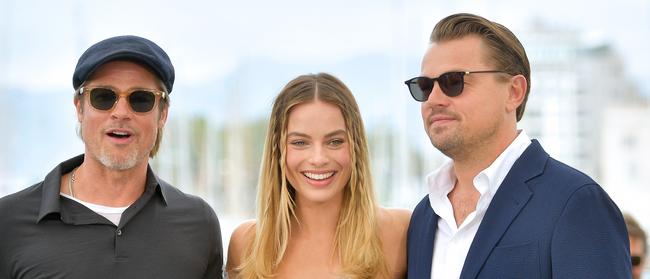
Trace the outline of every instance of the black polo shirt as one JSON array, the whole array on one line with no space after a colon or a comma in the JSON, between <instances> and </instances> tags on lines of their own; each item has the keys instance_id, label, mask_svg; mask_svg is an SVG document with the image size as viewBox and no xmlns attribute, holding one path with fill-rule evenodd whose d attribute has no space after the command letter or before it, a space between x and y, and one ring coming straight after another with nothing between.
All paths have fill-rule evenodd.
<instances>
[{"instance_id":1,"label":"black polo shirt","mask_svg":"<svg viewBox=\"0 0 650 279\"><path fill-rule=\"evenodd\" d=\"M147 171L145 191L140 198L124 211L118 226L79 203L60 196L60 177L83 162L83 154L62 163L49 173L43 181L21 191L0 199L0 278L222 278L223 257L220 228L217 216L208 204L198 197L187 195L155 176L150 166Z\"/></svg>"}]
</instances>

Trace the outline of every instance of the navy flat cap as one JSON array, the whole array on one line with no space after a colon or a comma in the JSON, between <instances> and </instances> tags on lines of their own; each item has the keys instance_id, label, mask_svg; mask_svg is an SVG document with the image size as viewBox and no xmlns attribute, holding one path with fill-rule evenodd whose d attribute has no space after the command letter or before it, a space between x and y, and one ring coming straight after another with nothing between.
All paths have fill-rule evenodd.
<instances>
[{"instance_id":1,"label":"navy flat cap","mask_svg":"<svg viewBox=\"0 0 650 279\"><path fill-rule=\"evenodd\" d=\"M108 62L118 60L127 60L142 64L150 68L161 80L166 87L169 94L172 91L175 75L174 69L170 59L163 49L150 40L136 36L126 35L128 36L119 36L106 39L95 44L86 50L79 59L73 75L73 86L76 91L98 67Z\"/></svg>"}]
</instances>

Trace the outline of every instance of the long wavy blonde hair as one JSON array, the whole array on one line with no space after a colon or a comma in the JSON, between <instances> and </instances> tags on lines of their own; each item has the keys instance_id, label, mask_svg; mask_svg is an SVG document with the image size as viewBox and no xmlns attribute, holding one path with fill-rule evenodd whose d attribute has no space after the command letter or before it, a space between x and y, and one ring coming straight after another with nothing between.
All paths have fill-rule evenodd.
<instances>
[{"instance_id":1,"label":"long wavy blonde hair","mask_svg":"<svg viewBox=\"0 0 650 279\"><path fill-rule=\"evenodd\" d=\"M351 175L348 183L344 189L344 194L335 234L334 246L332 251L340 255L341 268L340 275L349 278L374 278L388 275L388 268L385 261L378 232L376 203L370 174L367 143L363 124L357 104L350 90L337 78L325 73L298 76L288 83L275 99L269 123L261 166L257 200L257 219L254 235L245 249L241 265L236 268L239 278L273 278L277 268L283 259L291 232L292 221L298 221L296 215L296 194L286 177L286 133L290 111L297 105L319 100L339 107L345 121L347 132L347 138L350 143Z\"/></svg>"}]
</instances>

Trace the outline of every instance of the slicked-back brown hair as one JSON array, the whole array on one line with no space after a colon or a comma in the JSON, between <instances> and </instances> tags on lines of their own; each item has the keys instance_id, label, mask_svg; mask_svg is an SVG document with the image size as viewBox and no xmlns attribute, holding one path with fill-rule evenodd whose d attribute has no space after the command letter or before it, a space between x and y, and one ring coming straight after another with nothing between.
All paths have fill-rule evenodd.
<instances>
[{"instance_id":1,"label":"slicked-back brown hair","mask_svg":"<svg viewBox=\"0 0 650 279\"><path fill-rule=\"evenodd\" d=\"M516 111L516 118L518 122L523 116L531 85L530 76L530 65L524 47L513 33L507 28L499 23L493 22L477 15L465 13L461 13L451 15L443 19L435 25L430 38L431 43L443 42L458 39L471 35L476 35L481 38L488 48L488 57L486 57L490 63L494 63L496 70L502 70L514 75L522 74L526 79L527 83L526 93L522 102Z\"/></svg>"}]
</instances>

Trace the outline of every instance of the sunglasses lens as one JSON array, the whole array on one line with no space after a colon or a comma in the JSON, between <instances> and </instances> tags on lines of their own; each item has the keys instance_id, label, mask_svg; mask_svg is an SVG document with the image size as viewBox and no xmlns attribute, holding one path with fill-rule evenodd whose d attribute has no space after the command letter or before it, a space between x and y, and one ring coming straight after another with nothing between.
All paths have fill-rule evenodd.
<instances>
[{"instance_id":1,"label":"sunglasses lens","mask_svg":"<svg viewBox=\"0 0 650 279\"><path fill-rule=\"evenodd\" d=\"M410 80L406 81L406 83L413 98L417 101L423 102L427 100L430 94L433 87L433 80L425 77L417 77Z\"/></svg>"},{"instance_id":2,"label":"sunglasses lens","mask_svg":"<svg viewBox=\"0 0 650 279\"><path fill-rule=\"evenodd\" d=\"M95 109L102 110L107 110L111 109L117 100L117 96L115 92L110 89L104 88L95 88L90 91L90 100L91 104Z\"/></svg>"},{"instance_id":3,"label":"sunglasses lens","mask_svg":"<svg viewBox=\"0 0 650 279\"><path fill-rule=\"evenodd\" d=\"M416 99L423 102L427 100L432 91L434 85L434 81L435 80L424 77L418 77L416 81L417 85L417 89L419 89L419 96L418 94L419 100L417 97Z\"/></svg>"},{"instance_id":4,"label":"sunglasses lens","mask_svg":"<svg viewBox=\"0 0 650 279\"><path fill-rule=\"evenodd\" d=\"M438 82L442 91L449 97L454 97L460 95L463 89L464 83L464 72L450 72L440 75Z\"/></svg>"},{"instance_id":5,"label":"sunglasses lens","mask_svg":"<svg viewBox=\"0 0 650 279\"><path fill-rule=\"evenodd\" d=\"M438 78L417 77L407 81L406 82L414 99L421 102L427 101L433 89L435 81L437 80L441 90L446 96L455 97L461 94L464 86L464 72L449 72L440 75Z\"/></svg>"},{"instance_id":6,"label":"sunglasses lens","mask_svg":"<svg viewBox=\"0 0 650 279\"><path fill-rule=\"evenodd\" d=\"M155 103L155 96L153 92L142 90L138 90L140 91L135 91L130 94L128 98L130 104L133 111L138 112L148 112L154 107Z\"/></svg>"},{"instance_id":7,"label":"sunglasses lens","mask_svg":"<svg viewBox=\"0 0 650 279\"><path fill-rule=\"evenodd\" d=\"M631 262L632 266L639 266L641 262L641 257L639 256L631 256Z\"/></svg>"}]
</instances>

